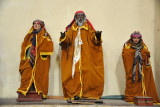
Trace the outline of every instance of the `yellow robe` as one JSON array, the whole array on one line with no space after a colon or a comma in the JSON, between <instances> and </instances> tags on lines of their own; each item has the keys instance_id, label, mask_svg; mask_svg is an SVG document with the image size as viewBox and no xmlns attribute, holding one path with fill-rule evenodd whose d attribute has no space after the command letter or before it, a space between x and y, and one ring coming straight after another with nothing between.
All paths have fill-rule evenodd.
<instances>
[{"instance_id":1,"label":"yellow robe","mask_svg":"<svg viewBox=\"0 0 160 107\"><path fill-rule=\"evenodd\" d=\"M87 24L87 20L82 27L81 27L80 33L81 31L81 39L83 43L81 46L81 55L80 60L76 63L75 68L75 73L73 79L72 76L72 66L73 62L74 46L74 41L77 35L78 31L78 26L74 23L72 27L66 32L65 33L65 38L61 39L60 37L60 41L62 45L61 59L61 63L62 83L64 96L67 100L67 98L72 98L76 95L80 96L80 98L94 98L98 99L102 96L104 85L104 69L103 58L102 41L97 41L97 39L95 35L95 31L91 28L91 26ZM67 44L70 43L69 47L68 56L68 60L67 57Z\"/></svg>"},{"instance_id":2,"label":"yellow robe","mask_svg":"<svg viewBox=\"0 0 160 107\"><path fill-rule=\"evenodd\" d=\"M136 49L131 48L130 46L133 45L130 41L129 43L124 45L123 51L122 53L123 61L125 69L126 75L126 83L125 96L125 100L128 102L133 102L134 95L135 96L144 96L153 97L153 101L157 103L159 100L157 93L156 87L155 85L153 76L152 72L151 63L149 66L145 63L146 61L146 57L149 56L150 56L150 51L149 53L148 49L144 43L141 44L145 47L144 48L140 50L140 51L142 55L143 64L142 67L142 78L140 82L138 80L138 62L136 68L135 83L133 83L132 78L133 69L133 65L135 54Z\"/></svg>"},{"instance_id":3,"label":"yellow robe","mask_svg":"<svg viewBox=\"0 0 160 107\"><path fill-rule=\"evenodd\" d=\"M31 39L33 36L34 35L30 33L33 31L33 27L32 27L28 34L25 37L21 47L21 56L20 54L21 59L19 69L19 71L21 75L21 84L19 90L18 88L18 92L20 92L24 95L26 95L30 88L33 82L34 82L35 89L38 94L42 93L43 97L46 98L47 98L48 89L49 73L50 60L50 56L53 52L53 43L51 39L49 34L46 36L44 36L44 33L46 33L45 29L43 27L41 30L36 36L36 55L35 64L33 68L31 66L29 61L30 57L28 56L27 55L27 50L32 46L32 42Z\"/></svg>"}]
</instances>

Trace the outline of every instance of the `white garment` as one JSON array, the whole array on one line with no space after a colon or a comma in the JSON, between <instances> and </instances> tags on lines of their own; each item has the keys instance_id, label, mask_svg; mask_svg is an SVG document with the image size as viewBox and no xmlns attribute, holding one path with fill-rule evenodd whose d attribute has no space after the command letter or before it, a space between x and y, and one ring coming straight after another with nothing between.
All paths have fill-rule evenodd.
<instances>
[{"instance_id":1,"label":"white garment","mask_svg":"<svg viewBox=\"0 0 160 107\"><path fill-rule=\"evenodd\" d=\"M81 46L83 43L81 39L81 35L80 37L81 33L80 30L81 30L80 26L78 29L78 33L75 39L74 44L74 52L73 59L72 72L72 79L74 77L75 71L75 64L80 60L81 54Z\"/></svg>"}]
</instances>

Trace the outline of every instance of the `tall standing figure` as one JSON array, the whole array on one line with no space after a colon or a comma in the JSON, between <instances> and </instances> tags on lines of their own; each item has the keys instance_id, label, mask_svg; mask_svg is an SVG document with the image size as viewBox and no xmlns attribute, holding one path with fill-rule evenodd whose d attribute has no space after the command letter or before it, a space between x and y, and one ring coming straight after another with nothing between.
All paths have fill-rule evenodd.
<instances>
[{"instance_id":1,"label":"tall standing figure","mask_svg":"<svg viewBox=\"0 0 160 107\"><path fill-rule=\"evenodd\" d=\"M39 20L35 20L34 22L33 20L33 26L25 37L21 47L21 53L20 57L21 59L19 69L19 71L21 75L21 84L19 90L18 88L18 92L19 92L26 96L29 90L35 90L38 94L42 94L43 96L43 98L47 98L48 89L49 75L50 59L50 55L53 54L53 43L50 36L44 27L45 26L43 21Z\"/></svg>"},{"instance_id":2,"label":"tall standing figure","mask_svg":"<svg viewBox=\"0 0 160 107\"><path fill-rule=\"evenodd\" d=\"M61 31L60 44L62 47L61 58L61 62L62 82L64 96L67 100L68 98L72 99L89 98L99 99L102 96L104 84L104 72L103 55L102 44L101 35L101 31L95 31L95 30L92 25L86 17L85 13L82 11L77 11L75 14L73 21L66 27L66 30L63 34Z\"/></svg>"},{"instance_id":3,"label":"tall standing figure","mask_svg":"<svg viewBox=\"0 0 160 107\"><path fill-rule=\"evenodd\" d=\"M142 36L139 31L134 31L136 32L132 33L130 38L124 45L123 51L122 53L123 61L125 69L126 75L126 83L125 96L125 100L128 102L133 102L134 95L135 96L144 96L153 97L153 101L157 103L159 100L153 76L150 60L150 53L147 47L143 41L142 38Z\"/></svg>"}]
</instances>

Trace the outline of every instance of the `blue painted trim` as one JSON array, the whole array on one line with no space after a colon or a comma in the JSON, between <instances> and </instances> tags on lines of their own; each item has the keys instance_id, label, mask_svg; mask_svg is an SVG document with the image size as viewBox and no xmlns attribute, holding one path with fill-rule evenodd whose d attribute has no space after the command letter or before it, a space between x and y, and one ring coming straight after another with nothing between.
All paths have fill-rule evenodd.
<instances>
[{"instance_id":1,"label":"blue painted trim","mask_svg":"<svg viewBox=\"0 0 160 107\"><path fill-rule=\"evenodd\" d=\"M124 100L124 95L111 95L107 96L103 96L99 99L119 99Z\"/></svg>"}]
</instances>

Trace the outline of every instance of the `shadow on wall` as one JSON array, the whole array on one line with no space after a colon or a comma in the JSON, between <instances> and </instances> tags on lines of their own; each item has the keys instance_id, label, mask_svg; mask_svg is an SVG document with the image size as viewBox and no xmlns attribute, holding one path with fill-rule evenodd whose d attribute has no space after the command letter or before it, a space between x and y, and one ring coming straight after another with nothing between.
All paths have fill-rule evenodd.
<instances>
[{"instance_id":1,"label":"shadow on wall","mask_svg":"<svg viewBox=\"0 0 160 107\"><path fill-rule=\"evenodd\" d=\"M54 74L55 63L53 62L55 58L55 53L54 51L52 56L51 54L50 61L50 65L49 78L49 82L48 95L51 95L52 96L54 92L54 83L53 85L54 82L54 78L53 80Z\"/></svg>"},{"instance_id":2,"label":"shadow on wall","mask_svg":"<svg viewBox=\"0 0 160 107\"><path fill-rule=\"evenodd\" d=\"M59 73L59 96L63 96L62 84L61 73L61 47L59 45L58 55L56 61L57 63L58 61Z\"/></svg>"},{"instance_id":3,"label":"shadow on wall","mask_svg":"<svg viewBox=\"0 0 160 107\"><path fill-rule=\"evenodd\" d=\"M104 93L107 93L108 95L108 89L109 85L107 84L109 84L107 78L108 80L108 75L110 74L107 74L108 69L107 60L108 62L106 55L107 57L107 51L109 50L105 50L104 47L105 46L107 45L105 41L103 42L102 42L103 56L104 72L104 84L103 95L104 97Z\"/></svg>"},{"instance_id":4,"label":"shadow on wall","mask_svg":"<svg viewBox=\"0 0 160 107\"><path fill-rule=\"evenodd\" d=\"M3 94L3 90L4 84L5 83L4 80L5 82L4 78L5 80L4 76L5 78L3 71L4 71L3 58L3 48L2 48L1 47L0 57L0 93L1 97ZM1 38L0 45L2 47L3 47L3 43L2 39Z\"/></svg>"},{"instance_id":5,"label":"shadow on wall","mask_svg":"<svg viewBox=\"0 0 160 107\"><path fill-rule=\"evenodd\" d=\"M58 91L59 93L58 94L59 96L63 96L62 84L61 77L61 69L60 71L61 65L60 66L61 61L61 57L60 59L61 55L61 51L60 46L57 53L56 51L58 50L54 50L53 55L51 57L50 61L50 65L49 80L49 86L48 95L50 96L54 96L55 89L56 89L60 90ZM54 72L58 72L58 76L57 74L59 80L60 81L57 81L53 78L56 76L53 76L57 73ZM56 85L55 85L55 81L59 83L56 83L56 84L60 84L57 86L60 86L55 88ZM60 69L55 69L55 68L59 68ZM54 71L57 70L59 71Z\"/></svg>"},{"instance_id":6,"label":"shadow on wall","mask_svg":"<svg viewBox=\"0 0 160 107\"><path fill-rule=\"evenodd\" d=\"M125 89L125 81L126 83L125 78L125 74L126 76L125 72L123 62L122 56L120 54L118 61L116 65L116 70L115 71L118 85L119 89L119 91L120 95L124 95Z\"/></svg>"},{"instance_id":7,"label":"shadow on wall","mask_svg":"<svg viewBox=\"0 0 160 107\"><path fill-rule=\"evenodd\" d=\"M159 12L160 8L160 0L155 0L155 14L154 18L155 16L154 29L154 41L155 39L154 44L154 57L155 69L154 73L155 73L154 77L155 75L155 82L159 98L160 98L160 90L159 92L160 88L160 83L159 85L160 79L160 65L159 67L160 61L160 45L159 47L160 39L160 20L159 22L160 16L160 10Z\"/></svg>"},{"instance_id":8,"label":"shadow on wall","mask_svg":"<svg viewBox=\"0 0 160 107\"><path fill-rule=\"evenodd\" d=\"M0 52L0 87L1 87L0 90L0 95L2 95L3 91L2 87L3 87L2 77L1 76L3 75L2 72L2 57L1 59L2 56ZM1 44L1 46L2 46L2 45Z\"/></svg>"}]
</instances>

